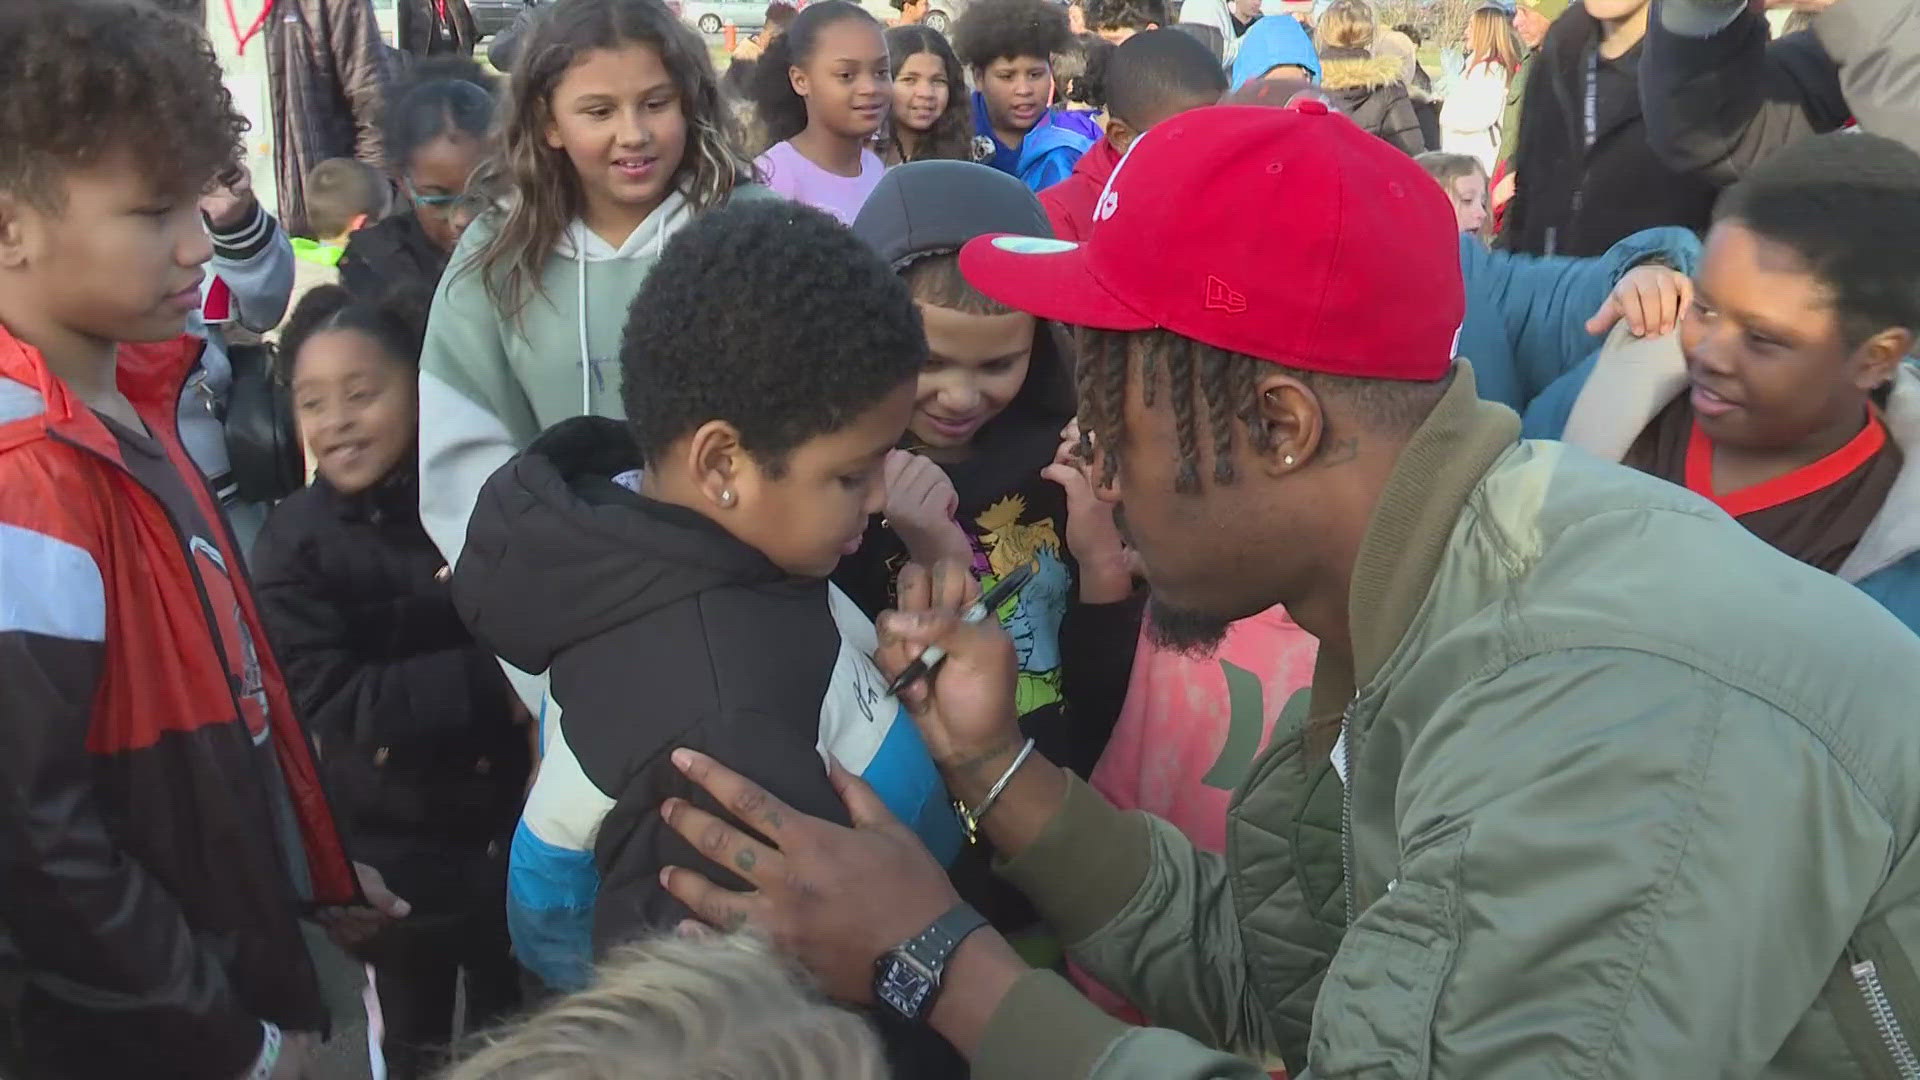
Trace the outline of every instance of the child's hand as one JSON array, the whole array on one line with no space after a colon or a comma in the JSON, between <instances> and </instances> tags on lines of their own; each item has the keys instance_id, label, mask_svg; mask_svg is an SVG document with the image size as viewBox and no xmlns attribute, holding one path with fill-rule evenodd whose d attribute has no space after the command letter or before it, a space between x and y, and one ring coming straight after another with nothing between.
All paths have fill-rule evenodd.
<instances>
[{"instance_id":1,"label":"child's hand","mask_svg":"<svg viewBox=\"0 0 1920 1080\"><path fill-rule=\"evenodd\" d=\"M1644 264L1631 270L1619 280L1606 301L1586 325L1587 332L1596 336L1606 334L1623 316L1635 337L1661 336L1671 332L1678 324L1683 313L1692 302L1693 288L1690 278L1676 270L1655 264Z\"/></svg>"},{"instance_id":2,"label":"child's hand","mask_svg":"<svg viewBox=\"0 0 1920 1080\"><path fill-rule=\"evenodd\" d=\"M884 463L886 502L883 512L886 524L903 540L912 562L930 566L946 561L971 562L971 550L964 532L953 518L958 506L958 496L950 479L939 465L920 455L907 451L891 450Z\"/></svg>"},{"instance_id":3,"label":"child's hand","mask_svg":"<svg viewBox=\"0 0 1920 1080\"><path fill-rule=\"evenodd\" d=\"M256 202L249 171L242 164L217 179L200 199L200 208L216 232L229 230L242 224L251 214Z\"/></svg>"},{"instance_id":4,"label":"child's hand","mask_svg":"<svg viewBox=\"0 0 1920 1080\"><path fill-rule=\"evenodd\" d=\"M1090 467L1082 448L1077 419L1064 428L1054 462L1042 470L1042 476L1062 486L1067 498L1066 544L1078 564L1080 580L1080 600L1084 603L1113 603L1124 599L1132 593L1136 558L1124 542L1116 524L1112 504L1097 498L1086 470Z\"/></svg>"}]
</instances>

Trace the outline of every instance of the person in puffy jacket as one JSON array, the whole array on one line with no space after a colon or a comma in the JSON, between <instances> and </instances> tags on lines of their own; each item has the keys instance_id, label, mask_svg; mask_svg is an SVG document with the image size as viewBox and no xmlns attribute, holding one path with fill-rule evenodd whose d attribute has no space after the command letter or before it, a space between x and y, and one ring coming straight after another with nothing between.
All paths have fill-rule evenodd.
<instances>
[{"instance_id":1,"label":"person in puffy jacket","mask_svg":"<svg viewBox=\"0 0 1920 1080\"><path fill-rule=\"evenodd\" d=\"M519 1005L519 972L510 955L505 922L506 849L532 762L529 726L492 654L477 645L458 617L441 570L444 562L419 522L415 457L417 361L429 294L422 288L378 302L358 299L339 286L321 286L301 301L281 341L291 365L293 404L319 475L275 508L255 548L256 578L264 621L286 670L290 690L315 740L348 845L407 897L414 912L364 945L384 1021L383 1052L389 1075L402 1080L425 1075L455 1033L455 983L465 980L463 1031L490 1024Z\"/></svg>"},{"instance_id":2,"label":"person in puffy jacket","mask_svg":"<svg viewBox=\"0 0 1920 1080\"><path fill-rule=\"evenodd\" d=\"M1401 79L1402 63L1398 57L1372 53L1377 27L1373 7L1364 0L1338 0L1322 16L1314 31L1321 66L1320 83L1341 110L1363 129L1382 138L1411 156L1428 150L1407 84Z\"/></svg>"}]
</instances>

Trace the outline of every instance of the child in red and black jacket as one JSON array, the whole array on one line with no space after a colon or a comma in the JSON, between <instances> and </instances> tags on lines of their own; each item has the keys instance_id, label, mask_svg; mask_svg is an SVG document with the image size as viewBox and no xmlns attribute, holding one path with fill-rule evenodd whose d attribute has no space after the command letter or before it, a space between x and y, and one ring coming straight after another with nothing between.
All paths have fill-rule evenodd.
<instances>
[{"instance_id":1,"label":"child in red and black jacket","mask_svg":"<svg viewBox=\"0 0 1920 1080\"><path fill-rule=\"evenodd\" d=\"M297 1075L310 1036L326 1031L327 1013L299 920L304 913L355 904L363 895L335 829L308 744L263 633L233 534L177 434L178 399L205 342L183 333L213 252L198 201L211 180L230 166L246 122L232 111L212 49L191 24L128 0L8 4L0 14L0 66L23 84L0 116L0 412L0 794L0 928L26 978L23 1000L0 1004L17 1022L0 1035L0 1072L33 1077L227 1077ZM367 877L366 895L405 910Z\"/></svg>"}]
</instances>

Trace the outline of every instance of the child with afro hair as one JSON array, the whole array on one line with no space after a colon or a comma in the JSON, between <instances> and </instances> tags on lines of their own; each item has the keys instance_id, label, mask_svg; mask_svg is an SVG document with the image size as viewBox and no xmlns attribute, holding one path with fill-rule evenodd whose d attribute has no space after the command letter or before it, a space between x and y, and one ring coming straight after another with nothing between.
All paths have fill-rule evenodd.
<instances>
[{"instance_id":1,"label":"child with afro hair","mask_svg":"<svg viewBox=\"0 0 1920 1080\"><path fill-rule=\"evenodd\" d=\"M690 913L659 884L663 866L689 867L733 888L744 882L700 854L662 821L661 804L671 795L717 810L668 760L682 746L708 753L803 812L847 824L847 813L828 777L828 761L864 776L935 854L950 860L960 849L959 827L920 735L869 659L878 646L872 622L828 578L885 502L886 459L906 429L928 343L909 289L862 241L824 212L782 200L712 209L674 237L632 304L620 352L625 420L579 417L551 427L483 487L453 582L454 600L480 640L520 670L549 673L552 696L565 711L546 731L544 755L515 839L508 922L527 918L512 894L523 887L566 892L565 904L546 904L539 950L520 949L557 989L584 986L591 962L645 931L671 929ZM889 1050L912 1061L899 1075L958 1076L959 1058L928 1030L887 1031Z\"/></svg>"},{"instance_id":2,"label":"child with afro hair","mask_svg":"<svg viewBox=\"0 0 1920 1080\"><path fill-rule=\"evenodd\" d=\"M977 90L972 95L977 159L1018 178L1036 193L1068 177L1077 161L1100 137L1099 127L1089 116L1050 108L1055 84L1053 56L1066 52L1074 42L1064 10L1047 0L978 0L955 25L954 42L961 61L971 69Z\"/></svg>"}]
</instances>

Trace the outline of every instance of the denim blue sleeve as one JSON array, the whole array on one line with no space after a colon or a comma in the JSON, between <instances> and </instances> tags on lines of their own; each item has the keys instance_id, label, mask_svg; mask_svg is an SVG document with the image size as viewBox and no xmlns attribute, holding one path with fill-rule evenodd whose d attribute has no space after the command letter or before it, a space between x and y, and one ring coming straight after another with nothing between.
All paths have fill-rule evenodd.
<instances>
[{"instance_id":1,"label":"denim blue sleeve","mask_svg":"<svg viewBox=\"0 0 1920 1080\"><path fill-rule=\"evenodd\" d=\"M1479 248L1462 253L1469 305L1485 305L1497 312L1506 338L1505 358L1511 370L1487 378L1514 386L1516 400L1508 402L1524 413L1535 396L1596 351L1603 342L1586 332L1585 323L1597 312L1618 280L1641 262L1659 260L1690 276L1698 264L1700 241L1685 228L1663 227L1639 232L1616 243L1606 254L1593 258L1540 257ZM1489 361L1469 354L1478 374L1484 362L1498 362L1500 350L1487 350Z\"/></svg>"}]
</instances>

